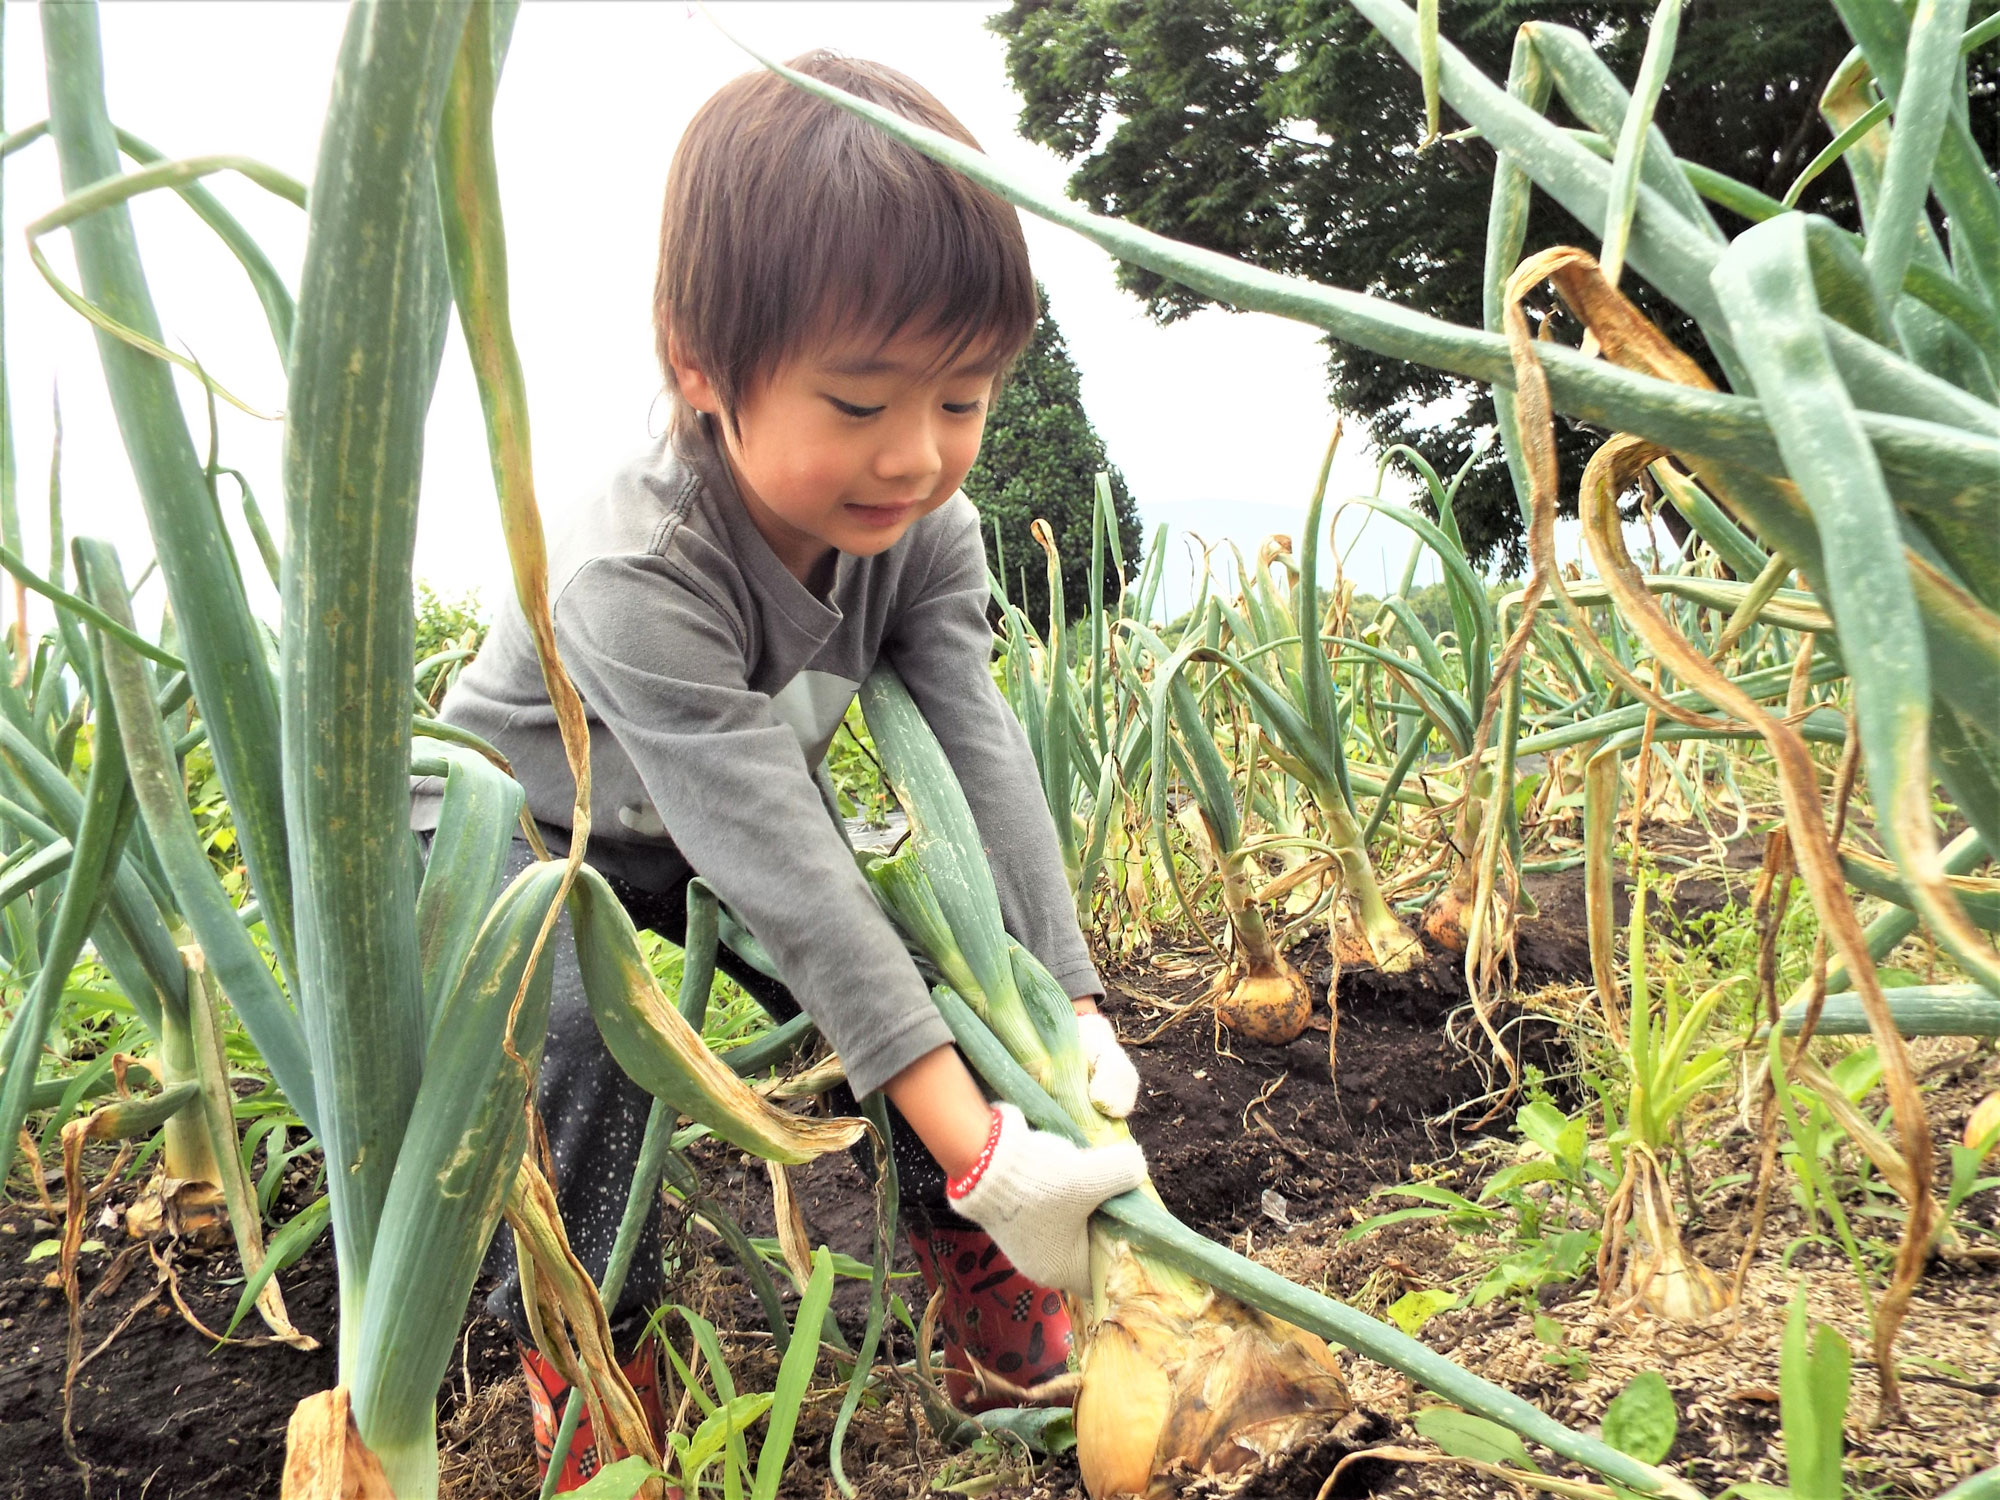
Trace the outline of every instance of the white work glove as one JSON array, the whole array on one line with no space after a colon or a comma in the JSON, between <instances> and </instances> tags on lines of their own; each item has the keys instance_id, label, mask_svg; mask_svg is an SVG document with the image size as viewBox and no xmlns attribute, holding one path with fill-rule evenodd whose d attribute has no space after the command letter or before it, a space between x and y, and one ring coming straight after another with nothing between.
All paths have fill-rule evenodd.
<instances>
[{"instance_id":1,"label":"white work glove","mask_svg":"<svg viewBox=\"0 0 2000 1500\"><path fill-rule=\"evenodd\" d=\"M1097 1110L1110 1118L1121 1119L1129 1115L1135 1105L1140 1084L1138 1072L1119 1042L1110 1020L1098 1012L1079 1014L1077 1024L1082 1049L1088 1065L1088 1097Z\"/></svg>"},{"instance_id":2,"label":"white work glove","mask_svg":"<svg viewBox=\"0 0 2000 1500\"><path fill-rule=\"evenodd\" d=\"M1028 1280L1082 1297L1091 1293L1087 1223L1104 1200L1139 1186L1147 1178L1143 1151L1133 1142L1090 1148L1080 1147L1060 1136L1031 1128L1017 1107L1003 1103L994 1107L995 1124L979 1161L962 1177L947 1183L947 1196L952 1208L984 1229L1012 1263Z\"/></svg>"}]
</instances>

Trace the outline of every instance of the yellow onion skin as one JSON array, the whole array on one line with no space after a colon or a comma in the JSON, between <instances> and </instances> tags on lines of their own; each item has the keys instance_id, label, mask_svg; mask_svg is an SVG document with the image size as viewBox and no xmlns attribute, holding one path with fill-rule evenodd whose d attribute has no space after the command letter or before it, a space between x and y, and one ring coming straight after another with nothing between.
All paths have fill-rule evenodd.
<instances>
[{"instance_id":1,"label":"yellow onion skin","mask_svg":"<svg viewBox=\"0 0 2000 1500\"><path fill-rule=\"evenodd\" d=\"M1106 1321L1093 1333L1082 1361L1082 1383L1074 1410L1080 1468L1087 1492L1096 1500L1148 1494L1154 1477L1154 1459L1168 1419L1172 1393L1168 1375L1146 1357L1137 1340L1119 1324Z\"/></svg>"},{"instance_id":2,"label":"yellow onion skin","mask_svg":"<svg viewBox=\"0 0 2000 1500\"><path fill-rule=\"evenodd\" d=\"M1217 1001L1217 1017L1234 1034L1254 1043L1284 1046L1302 1034L1311 1015L1311 990L1296 970L1279 958L1269 971L1246 970L1235 975Z\"/></svg>"},{"instance_id":3,"label":"yellow onion skin","mask_svg":"<svg viewBox=\"0 0 2000 1500\"><path fill-rule=\"evenodd\" d=\"M1673 1209L1671 1189L1648 1157L1639 1162L1637 1241L1626 1274L1628 1292L1641 1310L1677 1322L1699 1322L1735 1304L1733 1290L1684 1248Z\"/></svg>"},{"instance_id":4,"label":"yellow onion skin","mask_svg":"<svg viewBox=\"0 0 2000 1500\"><path fill-rule=\"evenodd\" d=\"M1330 1349L1316 1336L1148 1261L1121 1242L1107 1246L1100 1317L1086 1327L1076 1419L1079 1465L1091 1500L1162 1500L1174 1492L1173 1473L1226 1477L1313 1442L1353 1409Z\"/></svg>"},{"instance_id":5,"label":"yellow onion skin","mask_svg":"<svg viewBox=\"0 0 2000 1500\"><path fill-rule=\"evenodd\" d=\"M1976 1149L1983 1143L1987 1143L1987 1157L2000 1149L2000 1139L1988 1140L2000 1126L2000 1090L1996 1090L1983 1098L1969 1116L1963 1135L1963 1144L1970 1149Z\"/></svg>"},{"instance_id":6,"label":"yellow onion skin","mask_svg":"<svg viewBox=\"0 0 2000 1500\"><path fill-rule=\"evenodd\" d=\"M1467 900L1454 884L1438 894L1425 909L1422 926L1426 935L1440 947L1455 953L1464 953L1468 941L1464 923Z\"/></svg>"},{"instance_id":7,"label":"yellow onion skin","mask_svg":"<svg viewBox=\"0 0 2000 1500\"><path fill-rule=\"evenodd\" d=\"M1728 1287L1704 1265L1686 1254L1677 1244L1670 1251L1649 1255L1650 1267L1635 1264L1628 1282L1637 1295L1638 1306L1650 1314L1677 1322L1699 1322L1734 1304Z\"/></svg>"}]
</instances>

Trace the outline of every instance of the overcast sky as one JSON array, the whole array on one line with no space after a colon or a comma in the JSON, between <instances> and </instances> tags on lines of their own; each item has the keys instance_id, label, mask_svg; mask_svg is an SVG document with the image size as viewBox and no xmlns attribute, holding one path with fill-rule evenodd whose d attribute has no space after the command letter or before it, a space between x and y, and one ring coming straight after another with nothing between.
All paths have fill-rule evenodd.
<instances>
[{"instance_id":1,"label":"overcast sky","mask_svg":"<svg viewBox=\"0 0 2000 1500\"><path fill-rule=\"evenodd\" d=\"M508 234L514 323L528 375L539 497L550 521L659 429L664 416L648 318L660 195L672 149L695 107L750 60L687 4L530 0L521 12L499 94L495 130ZM1316 331L1275 317L1210 311L1170 328L1155 327L1115 284L1110 257L1074 235L1024 215L1033 262L1081 372L1086 409L1130 483L1146 522L1254 548L1271 531L1296 532L1333 421ZM325 0L222 3L108 3L101 14L110 107L116 122L171 156L242 152L309 180L346 7ZM45 141L8 159L5 171L5 335L22 508L32 557L43 557L53 397L59 390L65 431L62 471L68 528L118 540L131 576L147 552L142 516L111 416L88 326L59 302L23 254L22 226L60 200L53 151ZM982 27L994 3L821 3L714 4L715 17L752 44L781 58L824 45L898 66L934 89L992 153L1059 191L1069 170L1059 158L1018 138L1001 40ZM189 351L248 404L274 414L283 407L283 372L254 296L229 255L170 194L153 194L134 205L149 276L170 346ZM489 605L507 585L476 396L455 331L430 420L417 574L450 592L481 585ZM15 130L47 113L38 13L19 3L5 6L5 125ZM237 177L209 179L294 283L304 244L304 214ZM222 460L246 472L274 529L282 524L278 424L222 410ZM1378 591L1408 543L1379 521L1349 559L1359 586ZM1351 437L1336 472L1337 493L1372 489L1374 458ZM64 235L43 242L59 275L75 276ZM196 383L183 381L199 444L206 430Z\"/></svg>"}]
</instances>

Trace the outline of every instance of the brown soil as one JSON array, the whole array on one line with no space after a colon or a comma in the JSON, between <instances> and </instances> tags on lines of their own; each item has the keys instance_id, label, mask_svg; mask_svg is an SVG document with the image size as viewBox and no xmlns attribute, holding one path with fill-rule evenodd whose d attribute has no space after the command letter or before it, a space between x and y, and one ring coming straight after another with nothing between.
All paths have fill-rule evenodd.
<instances>
[{"instance_id":1,"label":"brown soil","mask_svg":"<svg viewBox=\"0 0 2000 1500\"><path fill-rule=\"evenodd\" d=\"M1509 1157L1505 1117L1473 1132L1503 1077L1471 1016L1456 963L1438 954L1401 977L1348 967L1339 976L1338 1078L1329 1078L1325 953L1308 945L1292 955L1315 988L1314 1028L1287 1048L1254 1047L1216 1034L1198 1000L1211 973L1206 951L1170 952L1107 972L1110 1011L1147 1082L1133 1125L1166 1203L1186 1221L1298 1280L1377 1311L1405 1289L1456 1280L1479 1264L1480 1247L1431 1220L1398 1224L1352 1244L1341 1238L1356 1220L1387 1206L1368 1195L1419 1170L1455 1171L1462 1191ZM1423 1329L1424 1340L1574 1424L1589 1424L1637 1368L1668 1368L1683 1420L1673 1463L1710 1493L1743 1477L1780 1481L1774 1405L1776 1333L1793 1288L1808 1285L1816 1314L1841 1325L1858 1352L1849 1444L1862 1471L1893 1496L1932 1496L2000 1444L1993 1398L1930 1382L1907 1386L1910 1422L1872 1434L1863 1425L1874 1401L1853 1285L1842 1260L1808 1244L1781 1270L1777 1256L1801 1227L1791 1204L1778 1202L1738 1323L1691 1332L1607 1317L1582 1290L1555 1289L1543 1298L1589 1363L1576 1378L1544 1360L1527 1312L1510 1302L1439 1316ZM90 1465L92 1499L275 1496L286 1420L298 1398L331 1382L333 1358L269 1345L216 1350L154 1291L158 1276L142 1251L116 1289L102 1289L120 1245L109 1230L110 1252L85 1256L85 1351L139 1309L77 1383L76 1449ZM60 1436L66 1309L29 1248L54 1233L29 1205L0 1209L0 1500L63 1500L86 1493ZM440 1395L446 1493L457 1500L534 1494L524 1400L503 1331L475 1317ZM906 1500L995 1469L995 1459L953 1455L932 1439L911 1389L865 1404L846 1440L846 1465L866 1500ZM1989 1262L1934 1267L1902 1347L1992 1379L2000 1363L2000 1276ZM1533 882L1543 912L1520 933L1520 991L1575 998L1588 969L1577 871ZM718 1323L745 1389L769 1389L775 1365L757 1306L734 1269L704 1253L674 1294ZM874 1216L866 1182L844 1154L792 1173L810 1237L865 1260ZM840 1393L834 1386L809 1400L782 1494L792 1500L828 1497L827 1436ZM716 1149L701 1159L706 1183L753 1235L770 1231L769 1189L761 1167ZM1492 1484L1452 1469L1364 1464L1343 1491L1456 1497L1497 1492ZM1520 1058L1540 1069L1560 1097L1574 1068L1557 1025L1533 1005L1493 1017ZM331 1244L325 1240L284 1281L294 1321L330 1346L334 1337ZM1412 1391L1394 1372L1343 1354L1356 1399L1380 1415L1387 1441L1409 1443ZM1725 1274L1742 1237L1748 1207L1741 1187L1711 1196L1689 1239L1694 1252ZM181 1294L211 1328L234 1308L234 1256L181 1254ZM1932 1095L1933 1126L1944 1141L1995 1077L1990 1052L1969 1060ZM1074 1462L1056 1458L985 1491L1009 1500L1081 1500ZM1748 1169L1755 1144L1716 1119L1698 1165L1703 1181ZM1329 1450L1262 1478L1246 1493L1311 1497L1337 1455ZM850 1340L860 1333L866 1287L842 1282L834 1312ZM1681 890L1682 910L1721 904L1722 889ZM920 1307L921 1288L911 1275L897 1289ZM911 1340L901 1334L888 1352L907 1362Z\"/></svg>"},{"instance_id":2,"label":"brown soil","mask_svg":"<svg viewBox=\"0 0 2000 1500\"><path fill-rule=\"evenodd\" d=\"M61 1420L68 1314L52 1254L30 1261L34 1248L59 1233L34 1205L0 1204L0 1495L12 1500L89 1496L93 1500L178 1500L182 1497L277 1495L288 1417L299 1400L334 1383L337 1293L330 1234L280 1279L293 1325L321 1342L309 1353L274 1343L254 1313L238 1325L231 1344L218 1347L189 1317L218 1335L235 1311L242 1271L233 1249L206 1251L175 1242L159 1246L160 1260L94 1215L91 1233L106 1247L79 1257L84 1364L71 1396L74 1459L65 1449ZM440 1395L442 1420L453 1421L469 1390L500 1385L516 1372L510 1342L490 1320L473 1318ZM279 1204L286 1217L299 1206L295 1181ZM108 1202L129 1201L134 1187L113 1188ZM58 1172L48 1190L59 1199L63 1188Z\"/></svg>"},{"instance_id":3,"label":"brown soil","mask_svg":"<svg viewBox=\"0 0 2000 1500\"><path fill-rule=\"evenodd\" d=\"M77 1451L90 1466L93 1496L255 1493L283 1463L283 1426L273 1412L332 1382L335 1363L328 1349L309 1354L275 1346L218 1349L182 1320L142 1247L122 1252L106 1231L110 1253L84 1253L79 1278L85 1297L83 1348L87 1354L130 1315L133 1319L82 1373L74 1391L73 1422ZM66 1457L61 1428L61 1390L65 1372L66 1314L52 1256L28 1263L28 1252L58 1232L30 1209L10 1207L0 1219L0 1472L0 1492L16 1497L83 1494L83 1469ZM176 1256L182 1296L218 1331L232 1312L236 1297L213 1278L238 1273L233 1258ZM335 1295L329 1254L322 1269L310 1260L285 1282L288 1306L301 1329L331 1332Z\"/></svg>"}]
</instances>

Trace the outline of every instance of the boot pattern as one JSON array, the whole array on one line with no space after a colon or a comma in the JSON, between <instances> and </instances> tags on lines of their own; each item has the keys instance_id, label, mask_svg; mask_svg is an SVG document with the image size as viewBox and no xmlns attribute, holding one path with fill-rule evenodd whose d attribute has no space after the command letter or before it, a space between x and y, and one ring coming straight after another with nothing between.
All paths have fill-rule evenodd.
<instances>
[{"instance_id":1,"label":"boot pattern","mask_svg":"<svg viewBox=\"0 0 2000 1500\"><path fill-rule=\"evenodd\" d=\"M929 1292L945 1289L938 1320L943 1335L946 1393L961 1410L974 1411L1008 1403L1001 1397L982 1399L970 1371L974 1364L1005 1378L1011 1385L1031 1387L1065 1372L1071 1343L1071 1322L1060 1294L1023 1277L984 1231L933 1227L926 1233L912 1233L909 1238Z\"/></svg>"},{"instance_id":2,"label":"boot pattern","mask_svg":"<svg viewBox=\"0 0 2000 1500\"><path fill-rule=\"evenodd\" d=\"M524 1344L520 1347L520 1357L531 1408L533 1438L539 1469L545 1477L551 1464L555 1440L570 1387L552 1365L536 1350ZM649 1344L621 1366L632 1386L649 1425L656 1438L665 1432L665 1414L658 1386L658 1364L656 1348ZM571 1492L589 1481L601 1468L592 1420L587 1406L579 1418L555 1493ZM608 1444L614 1459L626 1456L614 1438Z\"/></svg>"}]
</instances>

